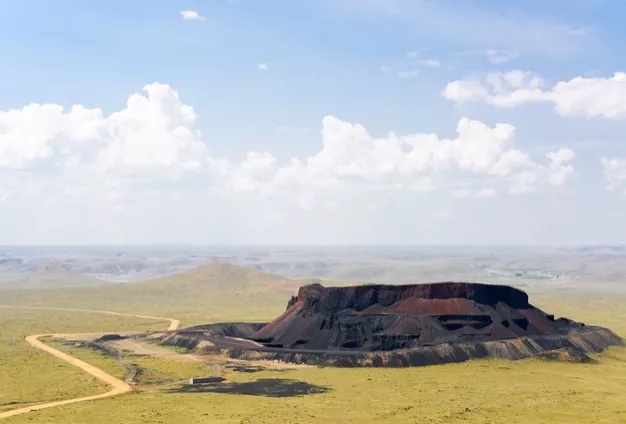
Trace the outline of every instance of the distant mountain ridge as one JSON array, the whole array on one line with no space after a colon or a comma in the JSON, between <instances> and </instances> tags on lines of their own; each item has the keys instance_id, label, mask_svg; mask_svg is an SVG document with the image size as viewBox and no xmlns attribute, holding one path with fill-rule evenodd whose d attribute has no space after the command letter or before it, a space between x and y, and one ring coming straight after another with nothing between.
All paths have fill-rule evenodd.
<instances>
[{"instance_id":1,"label":"distant mountain ridge","mask_svg":"<svg viewBox=\"0 0 626 424\"><path fill-rule=\"evenodd\" d=\"M65 265L57 262L51 262L40 268L35 272L24 275L8 276L0 279L0 290L35 290L80 287L96 287L108 284L108 282L89 276L74 272Z\"/></svg>"},{"instance_id":2,"label":"distant mountain ridge","mask_svg":"<svg viewBox=\"0 0 626 424\"><path fill-rule=\"evenodd\" d=\"M32 290L3 290L1 304L31 306L50 306L68 308L76 308L91 309L152 314L156 311L165 315L185 314L189 322L200 324L212 321L213 317L230 317L246 321L254 321L273 318L284 309L284 299L289 297L303 284L311 283L311 280L296 280L270 274L220 261L214 261L174 275L133 283L114 283L106 282L97 286L85 287L84 275L79 282L83 287L69 286L43 290L32 289L38 286L32 282L41 282L41 275L31 276L29 281L21 281L22 288L28 287ZM72 279L65 278L73 272L53 267L42 275L57 278L61 275L65 284ZM194 311L191 317L188 311Z\"/></svg>"}]
</instances>

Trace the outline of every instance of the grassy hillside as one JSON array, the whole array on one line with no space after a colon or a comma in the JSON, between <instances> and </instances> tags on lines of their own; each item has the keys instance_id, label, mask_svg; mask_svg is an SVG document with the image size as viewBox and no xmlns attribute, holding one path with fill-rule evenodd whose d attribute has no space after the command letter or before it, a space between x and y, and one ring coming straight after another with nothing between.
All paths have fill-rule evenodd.
<instances>
[{"instance_id":1,"label":"grassy hillside","mask_svg":"<svg viewBox=\"0 0 626 424\"><path fill-rule=\"evenodd\" d=\"M42 290L17 290L0 292L0 304L109 310L121 312L130 312L173 317L181 320L184 326L220 321L249 321L270 320L283 312L290 297L295 294L300 286L311 282L307 280L295 280L217 261L183 273L143 282L128 284L111 284L106 286L65 288ZM593 324L605 323L626 336L626 323L607 312L611 308L602 308L598 305L616 304L626 306L626 294L609 294L605 291L596 292L589 290L542 289L534 288L530 293L532 303L552 313ZM591 315L584 312L593 306ZM327 285L346 284L334 282Z\"/></svg>"},{"instance_id":2,"label":"grassy hillside","mask_svg":"<svg viewBox=\"0 0 626 424\"><path fill-rule=\"evenodd\" d=\"M260 320L271 319L283 311L289 299L305 281L288 279L221 262L214 262L183 273L144 282L129 284L114 284L103 287L77 288L1 292L0 304L95 309L154 314L176 317L183 320L183 325L191 325L220 320Z\"/></svg>"},{"instance_id":3,"label":"grassy hillside","mask_svg":"<svg viewBox=\"0 0 626 424\"><path fill-rule=\"evenodd\" d=\"M596 293L588 291L573 291L568 293L561 292L558 294L548 292L544 293L530 294L531 303L540 308L559 317L565 317L573 319L589 325L597 325L606 327L618 333L621 337L626 338L626 294L616 294Z\"/></svg>"}]
</instances>

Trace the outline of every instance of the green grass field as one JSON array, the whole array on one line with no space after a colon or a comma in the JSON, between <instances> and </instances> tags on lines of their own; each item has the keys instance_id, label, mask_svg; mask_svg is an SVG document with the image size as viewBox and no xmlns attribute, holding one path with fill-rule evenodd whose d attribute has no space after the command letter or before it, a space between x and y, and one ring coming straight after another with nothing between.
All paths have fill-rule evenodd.
<instances>
[{"instance_id":1,"label":"green grass field","mask_svg":"<svg viewBox=\"0 0 626 424\"><path fill-rule=\"evenodd\" d=\"M179 318L184 326L219 321L254 321L271 319L284 311L289 299L305 282L262 273L249 269L217 262L187 272L164 278L133 284L114 284L104 287L76 288L65 288L33 291L21 290L0 292L2 297L0 304L30 306L53 306L67 308L95 309Z\"/></svg>"},{"instance_id":2,"label":"green grass field","mask_svg":"<svg viewBox=\"0 0 626 424\"><path fill-rule=\"evenodd\" d=\"M626 419L626 406L623 401L623 388L626 381L626 352L621 348L599 356L597 364L569 364L531 360L513 362L501 360L486 360L434 367L403 369L348 369L306 368L284 371L265 371L253 374L233 373L225 375L234 389L232 393L169 393L166 388L154 391L141 392L117 398L73 405L8 419L7 423L102 423L106 422L143 423L276 423L318 423L337 422L372 423L376 422L395 423L618 423ZM273 380L280 383L271 387L280 395L282 385L287 392L291 383L304 382L321 393L281 397L238 394L237 387L244 388L252 381ZM182 376L192 370L180 370L181 364L167 364L158 359L160 366L176 368Z\"/></svg>"},{"instance_id":3,"label":"green grass field","mask_svg":"<svg viewBox=\"0 0 626 424\"><path fill-rule=\"evenodd\" d=\"M58 360L45 353L31 347L24 341L24 336L37 333L70 332L114 331L121 329L138 330L163 329L167 324L162 322L89 313L11 309L0 308L0 412L33 403L65 399L85 395L99 393L106 390L106 386L75 368Z\"/></svg>"},{"instance_id":4,"label":"green grass field","mask_svg":"<svg viewBox=\"0 0 626 424\"><path fill-rule=\"evenodd\" d=\"M537 360L509 361L493 359L431 367L400 369L351 369L302 367L286 370L266 370L255 373L225 371L226 383L204 387L205 392L185 392L175 383L193 376L205 375L210 371L203 364L173 361L167 358L136 357L132 359L144 372L134 393L114 398L64 406L6 419L7 424L30 423L78 423L91 424L117 422L132 424L165 423L404 423L626 423L626 404L623 393L626 386L626 348L615 348L595 356L596 363L584 364ZM181 287L161 282L152 288L142 283L143 294L138 288L120 288L106 293L95 287L99 298L71 288L30 297L30 304L40 304L47 297L48 305L117 310L180 318L188 325L220 320L267 320L284 310L289 295L295 292L294 284L280 279L266 280L253 274L237 275L229 293L228 284L214 285L216 276L189 281ZM18 339L28 333L106 331L163 328L154 322L100 315L35 311L8 312L0 308L0 355L0 403L4 409L16 407L9 402L27 403L64 398L104 391L101 385L80 372L20 343L11 346L11 334L17 333ZM626 295L609 296L572 291L567 293L539 293L531 295L531 302L547 311L591 324L605 325L626 337ZM75 355L120 377L124 376L125 370L111 358L86 349L63 347ZM27 301L26 297L14 296L6 302ZM251 287L264 282L268 287Z\"/></svg>"}]
</instances>

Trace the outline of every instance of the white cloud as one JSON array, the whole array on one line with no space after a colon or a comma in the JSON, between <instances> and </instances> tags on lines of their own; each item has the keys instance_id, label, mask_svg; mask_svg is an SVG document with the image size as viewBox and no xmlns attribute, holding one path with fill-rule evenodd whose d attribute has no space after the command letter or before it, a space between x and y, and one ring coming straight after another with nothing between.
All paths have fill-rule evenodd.
<instances>
[{"instance_id":1,"label":"white cloud","mask_svg":"<svg viewBox=\"0 0 626 424\"><path fill-rule=\"evenodd\" d=\"M488 187L484 187L479 189L471 189L461 188L453 190L451 193L452 196L458 198L471 198L482 199L491 198L497 196L497 191L492 188Z\"/></svg>"},{"instance_id":2,"label":"white cloud","mask_svg":"<svg viewBox=\"0 0 626 424\"><path fill-rule=\"evenodd\" d=\"M492 64L497 65L501 64L508 63L516 59L520 56L518 52L507 50L503 50L492 48L490 49L465 51L457 53L458 56L468 56L479 57L483 58Z\"/></svg>"},{"instance_id":3,"label":"white cloud","mask_svg":"<svg viewBox=\"0 0 626 424\"><path fill-rule=\"evenodd\" d=\"M62 143L76 145L97 137L102 126L101 116L102 112L96 109L89 110L82 106L75 106L70 110L66 112L62 106L54 104L43 105L32 104L18 110L0 111L0 169L5 168L22 169L35 162L43 160L51 156L55 148Z\"/></svg>"},{"instance_id":4,"label":"white cloud","mask_svg":"<svg viewBox=\"0 0 626 424\"><path fill-rule=\"evenodd\" d=\"M192 107L182 104L176 92L166 85L154 83L145 87L146 95L134 94L130 96L124 109L106 116L98 109L88 109L78 104L67 110L61 106L32 104L23 108L0 113L0 169L4 191L13 193L9 199L3 194L5 202L27 198L55 198L89 196L98 197L100 201L110 201L115 208L132 197L128 191L139 190L150 192L175 185L198 173L206 164L207 151L200 134L194 127L196 116Z\"/></svg>"},{"instance_id":5,"label":"white cloud","mask_svg":"<svg viewBox=\"0 0 626 424\"><path fill-rule=\"evenodd\" d=\"M181 10L180 13L181 17L185 20L205 20L205 17L201 15L197 11L193 10Z\"/></svg>"},{"instance_id":6,"label":"white cloud","mask_svg":"<svg viewBox=\"0 0 626 424\"><path fill-rule=\"evenodd\" d=\"M502 51L495 49L488 49L482 52L482 53L489 62L493 64L501 64L510 62L516 59L519 55L516 52Z\"/></svg>"},{"instance_id":7,"label":"white cloud","mask_svg":"<svg viewBox=\"0 0 626 424\"><path fill-rule=\"evenodd\" d=\"M441 66L441 64L439 60L435 59L423 59L418 61L419 64L430 68L437 68Z\"/></svg>"},{"instance_id":8,"label":"white cloud","mask_svg":"<svg viewBox=\"0 0 626 424\"><path fill-rule=\"evenodd\" d=\"M388 74L394 73L397 76L405 79L414 77L420 74L422 68L437 68L441 66L441 62L437 59L421 57L422 53L428 50L426 47L408 52L402 59L397 61L393 66L383 65L379 68L381 72Z\"/></svg>"},{"instance_id":9,"label":"white cloud","mask_svg":"<svg viewBox=\"0 0 626 424\"><path fill-rule=\"evenodd\" d=\"M146 169L160 168L177 171L201 168L206 146L200 139L202 134L193 128L197 117L192 107L183 104L180 100L178 94L167 85L154 83L144 87L147 95L133 94L128 100L126 109L110 115L106 121L106 133L101 136L108 143L98 152L96 161L102 168L133 173Z\"/></svg>"},{"instance_id":10,"label":"white cloud","mask_svg":"<svg viewBox=\"0 0 626 424\"><path fill-rule=\"evenodd\" d=\"M416 76L419 75L420 71L419 69L411 69L409 70L398 71L396 75L402 78L411 78Z\"/></svg>"},{"instance_id":11,"label":"white cloud","mask_svg":"<svg viewBox=\"0 0 626 424\"><path fill-rule=\"evenodd\" d=\"M516 70L511 72L501 73L492 73L483 78L470 78L451 82L447 85L442 94L445 98L460 104L472 102L482 102L496 106L508 108L517 106L527 103L552 103L557 113L562 116L584 117L589 118L626 119L626 73L619 72L608 78L596 77L577 77L567 81L561 81L550 88L546 88L543 79L533 73Z\"/></svg>"},{"instance_id":12,"label":"white cloud","mask_svg":"<svg viewBox=\"0 0 626 424\"><path fill-rule=\"evenodd\" d=\"M263 71L267 71L269 69L269 65L266 63L259 63L257 66L258 69Z\"/></svg>"},{"instance_id":13,"label":"white cloud","mask_svg":"<svg viewBox=\"0 0 626 424\"><path fill-rule=\"evenodd\" d=\"M89 190L89 186L105 187L107 192L122 193L130 186L141 184L157 188L179 183L192 175L204 179L207 191L212 184L219 193L254 193L258 195L284 195L294 193L310 202L325 190L372 190L382 192L405 190L416 192L451 189L466 177L478 178L477 186L472 188L476 197L488 197L492 191L481 191L483 182L503 185L513 192L531 192L543 186L561 186L573 173L573 152L565 148L549 154L545 165L533 161L528 154L514 148L514 126L501 123L493 127L465 118L459 120L456 138L448 139L432 134L387 135L381 138L372 137L362 125L349 123L332 116L323 118L321 151L305 159L294 158L282 166L270 152L251 152L238 164L227 159L212 156L195 125L197 117L192 107L182 103L177 92L166 85L155 83L145 86L145 94L132 94L123 110L104 116L101 110L76 106L66 111L59 105L30 105L22 109L0 113L0 170L40 169L58 178L64 193L81 194L98 190ZM284 126L276 129L284 135L307 132Z\"/></svg>"},{"instance_id":14,"label":"white cloud","mask_svg":"<svg viewBox=\"0 0 626 424\"><path fill-rule=\"evenodd\" d=\"M472 198L491 197L497 192L527 193L563 185L573 173L573 153L567 149L557 150L538 162L515 146L515 128L507 123L491 126L466 118L459 120L455 136L448 138L429 133L372 135L362 125L327 116L322 121L319 149L307 157L294 157L284 162L268 151L249 152L239 161L214 155L196 127L197 116L193 108L183 102L176 91L164 84L153 83L145 86L143 92L130 95L124 108L111 114L79 105L67 108L58 105L34 104L0 113L0 203L3 210L37 211L42 207L55 210L49 215L82 223L89 228L91 220L104 220L112 226L105 231L113 236L118 221L108 221L112 215L129 220L125 231L143 225L145 216L158 212L167 204L168 215L185 216L193 213L193 205L206 202L230 217L225 205L231 204L234 210L244 204L257 208L267 205L293 213L300 208L310 212L320 209L337 211L368 210L374 215L390 196L412 197L454 194L455 190L466 189ZM283 136L301 132L285 126Z\"/></svg>"},{"instance_id":15,"label":"white cloud","mask_svg":"<svg viewBox=\"0 0 626 424\"><path fill-rule=\"evenodd\" d=\"M602 158L601 163L604 169L604 174L607 184L607 188L610 190L615 190L622 189L626 194L626 158Z\"/></svg>"},{"instance_id":16,"label":"white cloud","mask_svg":"<svg viewBox=\"0 0 626 424\"><path fill-rule=\"evenodd\" d=\"M562 149L549 154L547 164L543 165L533 161L529 155L512 147L515 128L504 123L491 128L480 122L464 118L458 123L456 139L445 139L433 134L413 134L402 136L391 133L382 138L373 138L362 125L349 123L328 115L323 121L322 138L322 150L304 160L293 158L288 165L278 166L276 161L265 160L265 170L261 178L248 172L242 165L229 165L223 175L230 189L261 193L286 195L291 193L306 197L309 203L323 192L354 190L367 190L389 193L405 190L417 192L431 191L436 189L451 190L458 183L470 178L476 181L476 186L472 188L472 197L489 197L495 195L495 189L482 186L486 182L503 186L512 193L528 193L543 187L563 185L573 173L571 162L574 156L570 150Z\"/></svg>"}]
</instances>

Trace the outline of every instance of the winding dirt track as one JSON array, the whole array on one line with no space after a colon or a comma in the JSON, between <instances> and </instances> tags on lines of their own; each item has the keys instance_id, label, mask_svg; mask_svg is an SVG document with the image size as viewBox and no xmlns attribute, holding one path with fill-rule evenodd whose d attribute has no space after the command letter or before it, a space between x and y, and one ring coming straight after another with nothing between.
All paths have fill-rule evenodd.
<instances>
[{"instance_id":1,"label":"winding dirt track","mask_svg":"<svg viewBox=\"0 0 626 424\"><path fill-rule=\"evenodd\" d=\"M63 336L60 334L38 334L27 336L25 340L32 346L44 351L90 374L100 380L111 386L111 388L108 392L96 395L46 403L12 410L0 413L0 419L23 414L33 411L75 403L106 398L126 393L131 390L131 386L125 382L92 365L47 345L40 341L39 338L50 336ZM27 309L95 313L122 316L164 321L169 321L168 331L177 330L180 326L180 321L175 319L142 315L120 313L109 311L57 308L4 306L0 304L0 308Z\"/></svg>"}]
</instances>

